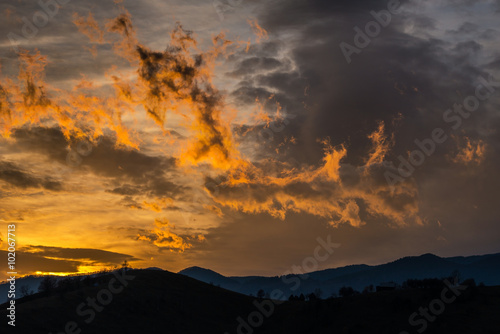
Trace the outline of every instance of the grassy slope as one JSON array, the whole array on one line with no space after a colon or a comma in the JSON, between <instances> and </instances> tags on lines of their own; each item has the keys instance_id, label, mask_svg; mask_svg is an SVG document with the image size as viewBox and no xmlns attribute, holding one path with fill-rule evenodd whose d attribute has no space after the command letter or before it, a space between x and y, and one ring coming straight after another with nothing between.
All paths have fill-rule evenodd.
<instances>
[{"instance_id":1,"label":"grassy slope","mask_svg":"<svg viewBox=\"0 0 500 334\"><path fill-rule=\"evenodd\" d=\"M48 297L36 295L18 301L16 333L60 333L67 321L78 321L83 333L164 333L181 334L236 333L238 315L245 319L255 309L252 298L209 285L184 276L161 271L144 271L130 271L136 277L122 293L115 295L113 301L88 325L75 312L78 305L88 297L95 297L98 291L107 285L112 276L100 277L100 286L86 286L74 291L58 293ZM254 333L399 333L404 329L413 334L418 332L408 324L408 316L422 306L428 306L430 301L440 295L440 291L420 290L405 290L370 294L338 299L307 302L287 302L277 307L274 313L260 328L254 329ZM500 334L500 287L466 289L463 295L452 304L429 326L425 333L479 333ZM6 313L4 305L0 311L0 332L4 333Z\"/></svg>"}]
</instances>

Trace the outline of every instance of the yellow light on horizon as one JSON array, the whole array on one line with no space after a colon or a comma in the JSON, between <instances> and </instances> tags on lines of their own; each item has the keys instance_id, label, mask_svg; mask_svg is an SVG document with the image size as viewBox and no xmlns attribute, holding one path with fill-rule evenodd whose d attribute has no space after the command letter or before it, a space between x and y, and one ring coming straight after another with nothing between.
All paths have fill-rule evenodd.
<instances>
[{"instance_id":1,"label":"yellow light on horizon","mask_svg":"<svg viewBox=\"0 0 500 334\"><path fill-rule=\"evenodd\" d=\"M58 276L63 277L76 274L75 272L48 272L36 271L35 274L37 275L41 275L45 276L49 275L54 276Z\"/></svg>"}]
</instances>

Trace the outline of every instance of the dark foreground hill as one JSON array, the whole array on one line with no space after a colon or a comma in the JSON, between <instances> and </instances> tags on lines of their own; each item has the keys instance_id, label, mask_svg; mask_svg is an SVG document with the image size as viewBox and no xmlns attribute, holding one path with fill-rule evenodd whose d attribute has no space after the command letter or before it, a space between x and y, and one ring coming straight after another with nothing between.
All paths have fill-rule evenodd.
<instances>
[{"instance_id":1,"label":"dark foreground hill","mask_svg":"<svg viewBox=\"0 0 500 334\"><path fill-rule=\"evenodd\" d=\"M124 276L120 273L112 273L76 282L71 282L46 294L37 294L16 300L16 328L8 327L6 304L0 307L0 333L76 333L169 333L173 334L276 333L300 334L309 333L385 333L415 333L426 325L425 333L477 333L500 334L500 287L476 287L471 285L459 291L460 295L455 300L451 291L447 290L444 295L451 303L442 302L444 286L431 289L417 289L386 291L325 300L289 301L277 305L269 300L260 300L210 285L179 274L155 270L130 270ZM439 315L430 314L432 321L419 314L412 320L419 325L412 326L408 319L415 312L431 306ZM445 309L436 310L441 303Z\"/></svg>"}]
</instances>

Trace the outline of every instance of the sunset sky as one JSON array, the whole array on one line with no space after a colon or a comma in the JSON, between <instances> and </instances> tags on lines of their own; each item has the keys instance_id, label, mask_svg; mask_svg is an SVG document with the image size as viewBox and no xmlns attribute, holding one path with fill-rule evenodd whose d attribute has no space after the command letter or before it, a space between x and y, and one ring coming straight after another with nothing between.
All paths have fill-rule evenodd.
<instances>
[{"instance_id":1,"label":"sunset sky","mask_svg":"<svg viewBox=\"0 0 500 334\"><path fill-rule=\"evenodd\" d=\"M321 236L341 245L335 252L319 269L359 263L376 264L430 252L440 256L470 255L500 252L500 112L500 3L495 0L409 0L393 8L385 1L267 0L167 0L163 1L59 0L26 1L4 0L0 5L0 249L6 253L7 222L16 222L18 274L87 272L120 265L126 259L134 267L160 267L174 272L193 265L209 268L226 275L279 275L312 254Z\"/></svg>"}]
</instances>

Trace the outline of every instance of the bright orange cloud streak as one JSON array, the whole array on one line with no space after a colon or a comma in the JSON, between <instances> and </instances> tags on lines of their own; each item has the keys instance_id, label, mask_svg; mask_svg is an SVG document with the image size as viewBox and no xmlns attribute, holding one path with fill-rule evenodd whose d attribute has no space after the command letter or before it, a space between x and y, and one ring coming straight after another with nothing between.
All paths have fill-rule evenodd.
<instances>
[{"instance_id":1,"label":"bright orange cloud streak","mask_svg":"<svg viewBox=\"0 0 500 334\"><path fill-rule=\"evenodd\" d=\"M389 151L393 145L394 139L393 134L390 139L385 136L385 126L384 122L380 122L377 130L369 135L368 137L372 142L373 146L366 163L367 166L370 166L374 164L378 164L383 162L386 155Z\"/></svg>"},{"instance_id":2,"label":"bright orange cloud streak","mask_svg":"<svg viewBox=\"0 0 500 334\"><path fill-rule=\"evenodd\" d=\"M462 147L459 146L459 151L456 156L451 159L455 163L468 164L472 163L479 164L484 160L484 156L486 149L486 145L481 139L475 142L471 141L469 137L464 137L465 145ZM460 141L455 137L458 146Z\"/></svg>"}]
</instances>

